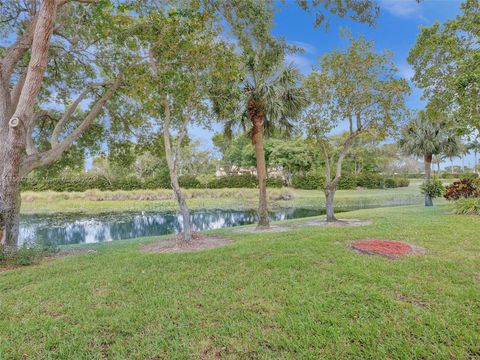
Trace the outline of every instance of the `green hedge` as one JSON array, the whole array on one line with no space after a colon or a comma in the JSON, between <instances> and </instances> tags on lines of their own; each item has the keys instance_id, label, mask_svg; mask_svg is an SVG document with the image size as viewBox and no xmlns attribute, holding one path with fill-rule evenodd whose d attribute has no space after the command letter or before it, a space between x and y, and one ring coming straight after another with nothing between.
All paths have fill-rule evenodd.
<instances>
[{"instance_id":1,"label":"green hedge","mask_svg":"<svg viewBox=\"0 0 480 360\"><path fill-rule=\"evenodd\" d=\"M366 173L360 175L357 180L357 184L358 186L370 189L381 189L385 188L385 179L382 175L378 174L370 173Z\"/></svg>"},{"instance_id":2,"label":"green hedge","mask_svg":"<svg viewBox=\"0 0 480 360\"><path fill-rule=\"evenodd\" d=\"M442 174L441 178L446 179L474 179L479 177L479 175L474 173L469 172L461 173L455 173L453 174L451 173L446 172Z\"/></svg>"},{"instance_id":3,"label":"green hedge","mask_svg":"<svg viewBox=\"0 0 480 360\"><path fill-rule=\"evenodd\" d=\"M168 189L171 187L168 174L160 176L142 179L133 176L129 177L110 180L104 177L95 175L80 175L71 177L51 178L41 178L29 177L22 180L21 185L21 191L53 191L82 192L91 189L96 189L104 191L153 189L163 188ZM203 185L195 176L189 175L184 175L179 177L179 183L182 188L257 188L257 177L248 173L243 175L234 175L215 178ZM267 187L278 188L284 186L283 179L273 177L267 179Z\"/></svg>"},{"instance_id":4,"label":"green hedge","mask_svg":"<svg viewBox=\"0 0 480 360\"><path fill-rule=\"evenodd\" d=\"M82 192L91 189L96 189L104 191L125 190L155 189L160 188L170 188L170 181L169 177L154 177L143 180L136 177L129 177L110 180L102 176L86 175L81 175L74 177L66 177L42 179L34 178L26 178L21 181L20 187L22 191L46 191L48 190L62 192Z\"/></svg>"},{"instance_id":5,"label":"green hedge","mask_svg":"<svg viewBox=\"0 0 480 360\"><path fill-rule=\"evenodd\" d=\"M325 185L325 177L317 172L312 172L302 176L297 176L293 177L291 182L291 186L298 189L311 190L323 189Z\"/></svg>"},{"instance_id":6,"label":"green hedge","mask_svg":"<svg viewBox=\"0 0 480 360\"><path fill-rule=\"evenodd\" d=\"M274 188L280 188L284 186L285 184L282 178L272 177L267 179L267 187Z\"/></svg>"},{"instance_id":7,"label":"green hedge","mask_svg":"<svg viewBox=\"0 0 480 360\"><path fill-rule=\"evenodd\" d=\"M256 176L251 174L243 174L241 175L236 175L224 176L216 178L206 184L207 188L215 189L220 188L255 188L258 186L258 182ZM284 184L283 180L279 178L272 177L267 179L267 187L277 188L281 188Z\"/></svg>"},{"instance_id":8,"label":"green hedge","mask_svg":"<svg viewBox=\"0 0 480 360\"><path fill-rule=\"evenodd\" d=\"M75 176L56 178L41 178L29 177L21 181L21 191L45 191L50 190L55 191L80 192L92 189L98 189L104 191L154 189L162 188L169 189L171 185L168 174L142 179L133 176L111 180L101 176L87 174ZM256 188L258 185L256 176L249 174L234 175L215 178L203 185L195 176L185 175L178 177L181 188ZM345 173L341 178L338 188L342 190L354 189L358 186L368 188L395 188L409 185L409 179L402 177L385 178L378 174L363 174L357 177ZM325 178L320 172L312 172L302 176L293 177L291 185L295 188L310 190L323 189L325 185ZM267 179L267 186L273 188L279 188L285 185L283 179L273 177Z\"/></svg>"},{"instance_id":9,"label":"green hedge","mask_svg":"<svg viewBox=\"0 0 480 360\"><path fill-rule=\"evenodd\" d=\"M181 188L201 188L203 187L199 180L194 176L192 175L183 175L178 178L178 181Z\"/></svg>"},{"instance_id":10,"label":"green hedge","mask_svg":"<svg viewBox=\"0 0 480 360\"><path fill-rule=\"evenodd\" d=\"M407 187L410 185L410 181L408 178L404 177L397 177L399 176L395 177L387 178L385 180L385 188L390 188Z\"/></svg>"},{"instance_id":11,"label":"green hedge","mask_svg":"<svg viewBox=\"0 0 480 360\"><path fill-rule=\"evenodd\" d=\"M348 190L355 189L358 187L362 187L370 189L382 189L387 188L408 187L410 182L408 178L398 176L386 178L382 175L369 173L370 174L363 174L356 176L348 174L342 175L338 187L341 190ZM308 175L294 177L291 186L298 189L313 190L318 189L322 190L325 185L325 178L319 174L306 174Z\"/></svg>"},{"instance_id":12,"label":"green hedge","mask_svg":"<svg viewBox=\"0 0 480 360\"><path fill-rule=\"evenodd\" d=\"M355 176L346 174L341 177L338 185L338 189L343 190L349 190L356 189L358 185L358 180Z\"/></svg>"}]
</instances>

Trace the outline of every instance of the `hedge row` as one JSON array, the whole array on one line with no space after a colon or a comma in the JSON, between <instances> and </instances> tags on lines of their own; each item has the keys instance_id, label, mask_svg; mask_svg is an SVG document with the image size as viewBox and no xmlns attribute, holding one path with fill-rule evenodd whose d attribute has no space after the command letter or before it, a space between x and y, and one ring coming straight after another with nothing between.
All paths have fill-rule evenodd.
<instances>
[{"instance_id":1,"label":"hedge row","mask_svg":"<svg viewBox=\"0 0 480 360\"><path fill-rule=\"evenodd\" d=\"M90 176L80 175L76 177L69 177L42 179L38 179L33 177L22 180L21 187L21 191L45 191L49 190L54 191L80 192L92 189L96 189L104 191L154 189L163 188L167 189L171 188L169 176L149 178L143 180L136 177L130 177L111 180L101 176ZM182 188L257 188L257 177L248 173L243 175L235 175L216 178L206 183L201 183L195 176L187 175L179 177L179 183ZM276 178L270 178L266 180L268 187L280 188L284 185L282 179Z\"/></svg>"},{"instance_id":2,"label":"hedge row","mask_svg":"<svg viewBox=\"0 0 480 360\"><path fill-rule=\"evenodd\" d=\"M385 177L379 174L363 174L358 176L348 175L342 175L337 189L344 190L354 189L358 187L362 187L370 189L379 189L390 188L405 187L409 186L410 180L405 177ZM304 176L295 177L292 181L292 185L294 188L310 190L317 189L323 189L325 185L325 178L321 175L316 173L312 173Z\"/></svg>"},{"instance_id":3,"label":"hedge row","mask_svg":"<svg viewBox=\"0 0 480 360\"><path fill-rule=\"evenodd\" d=\"M440 178L447 179L474 179L479 177L479 175L475 173L472 173L466 172L464 173L455 173L453 174L449 173L445 173L441 174Z\"/></svg>"},{"instance_id":4,"label":"hedge row","mask_svg":"<svg viewBox=\"0 0 480 360\"><path fill-rule=\"evenodd\" d=\"M443 172L438 176L437 174L437 178L448 179L456 179L471 178L475 178L479 177L479 175L471 172L457 173ZM405 176L411 179L422 179L424 178L424 174L408 174Z\"/></svg>"}]
</instances>

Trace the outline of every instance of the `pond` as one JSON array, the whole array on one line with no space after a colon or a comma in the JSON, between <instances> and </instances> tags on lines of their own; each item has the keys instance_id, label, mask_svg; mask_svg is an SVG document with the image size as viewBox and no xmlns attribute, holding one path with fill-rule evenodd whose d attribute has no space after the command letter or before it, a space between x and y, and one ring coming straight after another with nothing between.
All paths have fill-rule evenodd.
<instances>
[{"instance_id":1,"label":"pond","mask_svg":"<svg viewBox=\"0 0 480 360\"><path fill-rule=\"evenodd\" d=\"M115 213L91 215L81 214L29 215L22 215L20 223L20 244L31 243L38 241L46 243L60 245L90 243L95 243L149 236L156 236L181 232L182 217L178 214L173 212L123 212ZM256 223L257 217L256 210L201 210L192 212L192 222L194 230L199 231L250 224ZM300 218L321 215L325 213L324 209L300 208L281 208L270 213L270 218L275 221Z\"/></svg>"}]
</instances>

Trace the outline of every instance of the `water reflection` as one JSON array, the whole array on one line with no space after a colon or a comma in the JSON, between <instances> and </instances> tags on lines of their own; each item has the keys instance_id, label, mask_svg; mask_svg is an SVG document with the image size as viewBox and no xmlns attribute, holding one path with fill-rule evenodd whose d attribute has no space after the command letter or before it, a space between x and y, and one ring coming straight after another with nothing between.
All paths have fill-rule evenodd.
<instances>
[{"instance_id":1,"label":"water reflection","mask_svg":"<svg viewBox=\"0 0 480 360\"><path fill-rule=\"evenodd\" d=\"M92 215L77 214L73 215L58 214L54 215L28 215L22 216L20 227L20 243L33 243L40 240L49 243L61 245L68 244L94 243L147 236L155 236L173 233L178 233L181 229L182 220L180 215L175 213L141 212L142 213L129 212L125 213L119 213ZM194 230L198 231L243 225L255 223L257 218L256 210L237 211L233 210L205 210L192 212L192 222ZM270 213L270 218L275 221L320 215L324 213L324 209L290 208L283 208Z\"/></svg>"}]
</instances>

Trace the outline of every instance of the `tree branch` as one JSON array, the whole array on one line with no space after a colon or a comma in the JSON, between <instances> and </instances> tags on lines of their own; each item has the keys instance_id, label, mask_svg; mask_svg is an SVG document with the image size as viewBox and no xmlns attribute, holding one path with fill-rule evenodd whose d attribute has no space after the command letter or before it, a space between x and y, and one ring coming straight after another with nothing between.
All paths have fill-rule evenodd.
<instances>
[{"instance_id":1,"label":"tree branch","mask_svg":"<svg viewBox=\"0 0 480 360\"><path fill-rule=\"evenodd\" d=\"M321 143L322 150L325 160L325 167L326 177L326 181L329 182L331 181L331 170L330 161L329 157L328 150L324 142Z\"/></svg>"},{"instance_id":2,"label":"tree branch","mask_svg":"<svg viewBox=\"0 0 480 360\"><path fill-rule=\"evenodd\" d=\"M11 95L11 96L10 108L11 114L8 115L11 116L14 110L17 107L21 92L25 83L26 78L28 70L28 66L27 68L25 68L16 84L12 90Z\"/></svg>"},{"instance_id":3,"label":"tree branch","mask_svg":"<svg viewBox=\"0 0 480 360\"><path fill-rule=\"evenodd\" d=\"M77 98L68 109L62 117L55 126L51 136L50 141L52 147L58 145L60 135L65 125L70 119L80 103L81 103L89 92L91 87L87 87Z\"/></svg>"},{"instance_id":4,"label":"tree branch","mask_svg":"<svg viewBox=\"0 0 480 360\"><path fill-rule=\"evenodd\" d=\"M8 84L10 83L10 80L16 65L21 58L31 47L38 18L37 14L31 21L24 33L10 47L6 52L0 62L0 69L2 73L2 80Z\"/></svg>"},{"instance_id":5,"label":"tree branch","mask_svg":"<svg viewBox=\"0 0 480 360\"><path fill-rule=\"evenodd\" d=\"M361 133L361 130L357 130L350 135L345 142L339 154L339 156L337 160L335 177L333 181L332 182L335 188L337 186L339 181L340 181L343 161L346 156L350 151L354 143L355 138Z\"/></svg>"},{"instance_id":6,"label":"tree branch","mask_svg":"<svg viewBox=\"0 0 480 360\"><path fill-rule=\"evenodd\" d=\"M117 77L115 81L99 100L95 103L88 114L79 126L68 135L63 141L58 143L49 150L42 153L27 156L22 162L20 169L21 176L24 176L34 169L51 163L57 160L66 150L92 123L96 118L106 103L115 93L121 85L123 80L121 72Z\"/></svg>"},{"instance_id":7,"label":"tree branch","mask_svg":"<svg viewBox=\"0 0 480 360\"><path fill-rule=\"evenodd\" d=\"M168 96L164 96L164 111L163 128L163 132L165 151L166 158L170 173L176 174L176 169L175 160L172 156L172 150L170 138L170 116L171 118L169 99L168 101Z\"/></svg>"},{"instance_id":8,"label":"tree branch","mask_svg":"<svg viewBox=\"0 0 480 360\"><path fill-rule=\"evenodd\" d=\"M26 124L31 118L36 100L42 84L45 69L47 65L47 60L50 37L53 29L53 25L56 15L56 5L54 0L44 0L42 7L35 21L35 30L33 35L31 57L28 67L25 82L19 97L18 103L13 116ZM7 63L6 69L4 62L2 71L8 70L10 65Z\"/></svg>"}]
</instances>

